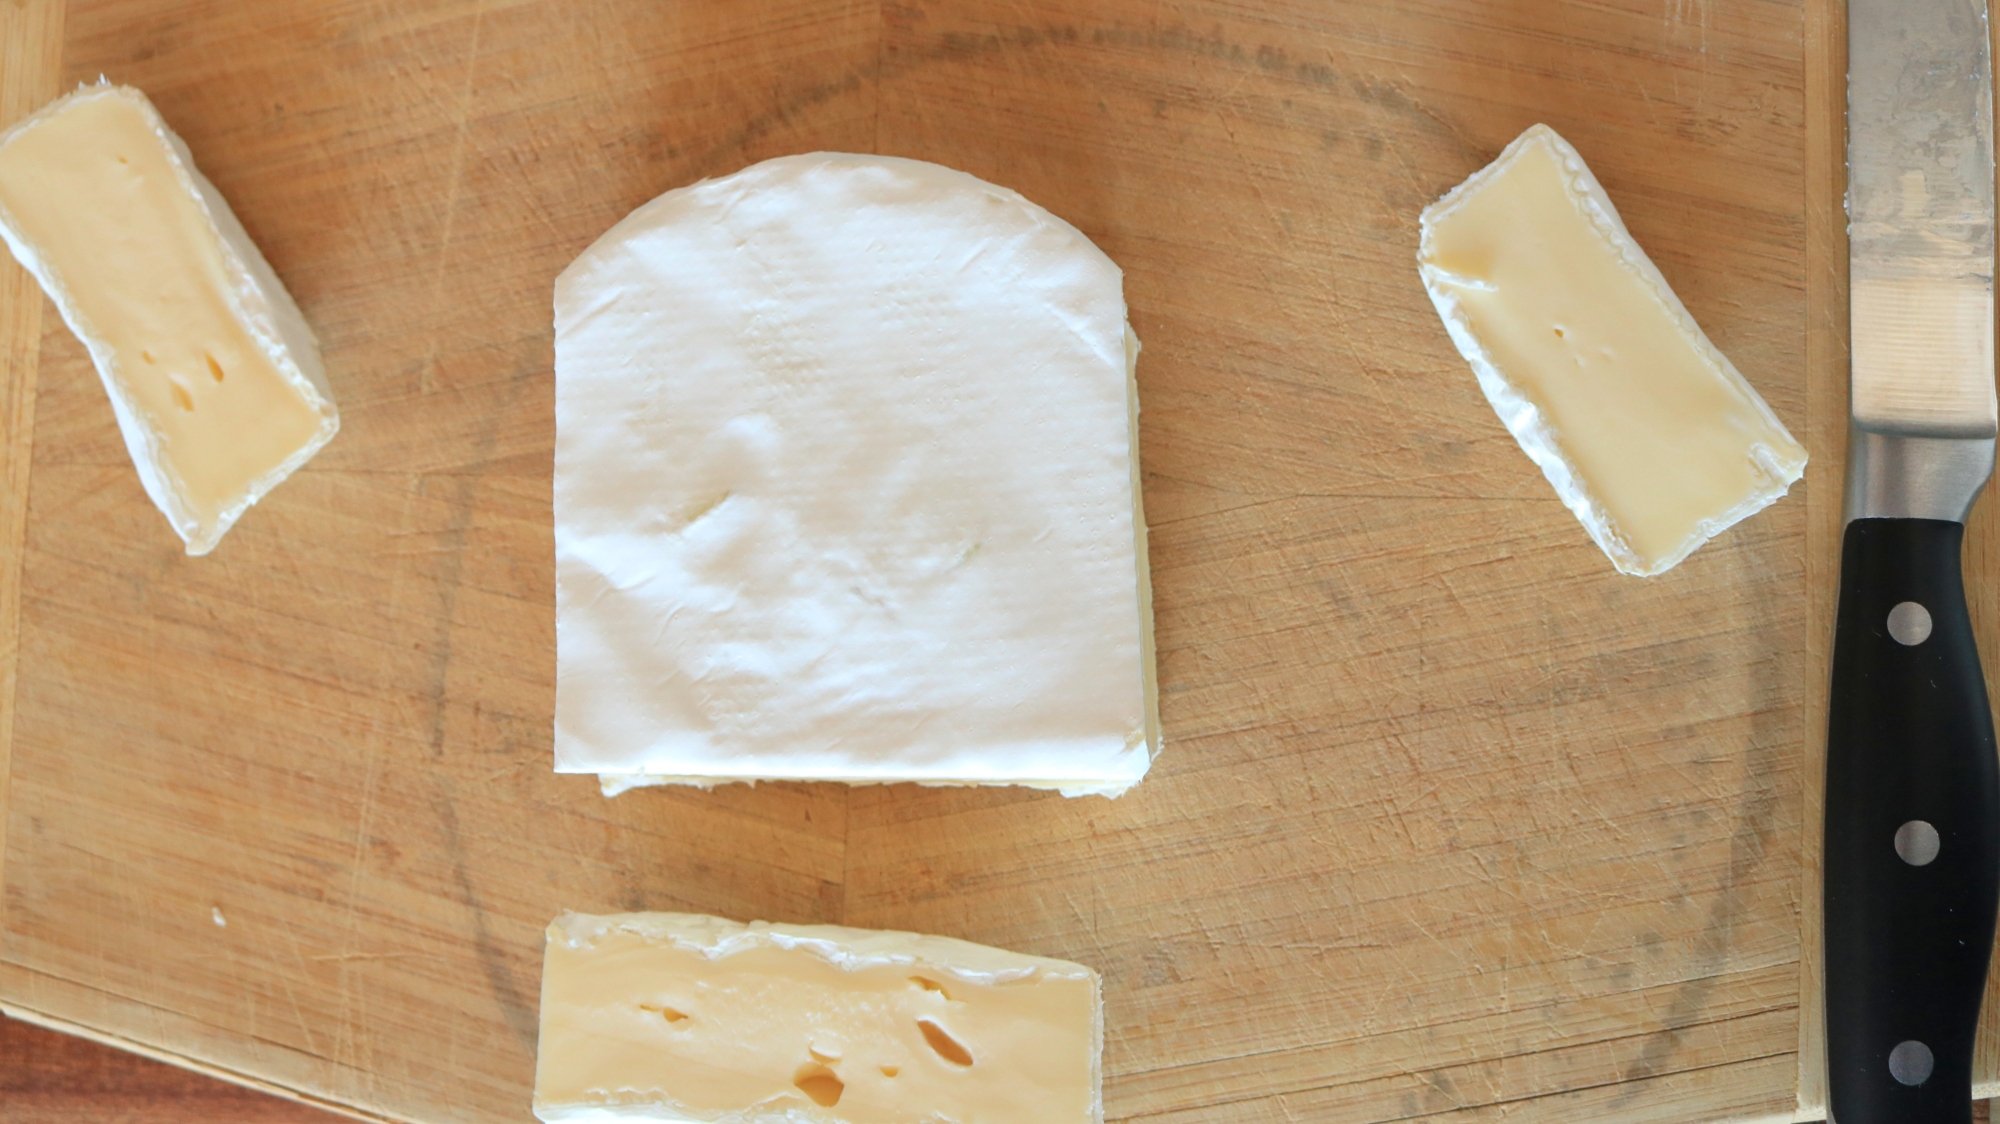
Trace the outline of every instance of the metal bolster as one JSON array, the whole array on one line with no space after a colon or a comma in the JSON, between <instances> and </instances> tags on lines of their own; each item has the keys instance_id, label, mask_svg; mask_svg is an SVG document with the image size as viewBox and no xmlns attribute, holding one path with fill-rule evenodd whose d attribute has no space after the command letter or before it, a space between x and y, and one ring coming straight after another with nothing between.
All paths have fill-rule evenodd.
<instances>
[{"instance_id":1,"label":"metal bolster","mask_svg":"<svg viewBox=\"0 0 2000 1124\"><path fill-rule=\"evenodd\" d=\"M1995 468L1994 436L1927 436L1871 430L1856 422L1850 428L1847 466L1846 521L1868 518L1919 518L1963 523Z\"/></svg>"}]
</instances>

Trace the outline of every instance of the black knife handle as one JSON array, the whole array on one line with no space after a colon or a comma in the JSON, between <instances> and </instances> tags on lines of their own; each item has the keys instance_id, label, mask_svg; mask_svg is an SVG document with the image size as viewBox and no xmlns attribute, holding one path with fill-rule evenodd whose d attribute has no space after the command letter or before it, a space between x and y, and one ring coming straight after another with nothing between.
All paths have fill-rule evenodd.
<instances>
[{"instance_id":1,"label":"black knife handle","mask_svg":"<svg viewBox=\"0 0 2000 1124\"><path fill-rule=\"evenodd\" d=\"M1836 1124L1963 1124L1971 1118L1971 1061L2000 893L2000 764L1996 764L1994 725L1964 595L1960 556L1963 525L1941 520L1878 518L1851 521L1845 531L1831 681L1824 825L1825 1012L1831 1113Z\"/></svg>"}]
</instances>

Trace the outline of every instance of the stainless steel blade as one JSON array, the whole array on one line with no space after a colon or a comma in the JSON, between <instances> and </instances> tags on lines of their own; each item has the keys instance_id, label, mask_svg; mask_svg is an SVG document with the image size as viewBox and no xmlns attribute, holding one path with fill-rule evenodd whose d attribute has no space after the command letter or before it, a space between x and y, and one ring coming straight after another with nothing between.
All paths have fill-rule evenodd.
<instances>
[{"instance_id":1,"label":"stainless steel blade","mask_svg":"<svg viewBox=\"0 0 2000 1124\"><path fill-rule=\"evenodd\" d=\"M1960 519L1990 472L1996 421L1993 282L1995 241L1992 85L1986 0L1849 0L1848 177L1853 442L1849 480L1850 517L1872 514ZM1910 496L1911 491L1938 491L1940 473L1948 498Z\"/></svg>"}]
</instances>

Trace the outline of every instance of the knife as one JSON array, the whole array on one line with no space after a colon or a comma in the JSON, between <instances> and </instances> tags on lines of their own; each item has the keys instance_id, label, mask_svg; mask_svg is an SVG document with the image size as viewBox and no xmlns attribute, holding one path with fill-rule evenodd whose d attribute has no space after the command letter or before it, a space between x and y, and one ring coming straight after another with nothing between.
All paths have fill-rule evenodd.
<instances>
[{"instance_id":1,"label":"knife","mask_svg":"<svg viewBox=\"0 0 2000 1124\"><path fill-rule=\"evenodd\" d=\"M1965 601L1960 558L1965 518L1994 467L1996 420L1994 360L1994 172L1991 73L1986 0L1849 0L1847 125L1851 374L1846 513L1830 694L1824 829L1824 1004L1831 1117L1839 1124L1968 1122L1973 1044L2000 898L2000 779L1993 720Z\"/></svg>"}]
</instances>

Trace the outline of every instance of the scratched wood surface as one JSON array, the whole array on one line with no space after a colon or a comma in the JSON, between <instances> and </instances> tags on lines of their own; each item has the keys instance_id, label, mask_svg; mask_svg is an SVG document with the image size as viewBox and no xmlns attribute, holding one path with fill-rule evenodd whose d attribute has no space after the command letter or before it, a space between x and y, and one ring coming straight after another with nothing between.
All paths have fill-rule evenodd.
<instances>
[{"instance_id":1,"label":"scratched wood surface","mask_svg":"<svg viewBox=\"0 0 2000 1124\"><path fill-rule=\"evenodd\" d=\"M0 1017L0 1109L0 1118L11 1124L287 1124L337 1124L338 1118L321 1111L78 1038Z\"/></svg>"},{"instance_id":2,"label":"scratched wood surface","mask_svg":"<svg viewBox=\"0 0 2000 1124\"><path fill-rule=\"evenodd\" d=\"M559 909L653 908L928 929L1096 964L1107 976L1107 1110L1119 1121L1727 1120L1797 1115L1805 814L1819 659L1809 535L1836 507L1838 382L1808 270L1808 15L1804 0L1242 0L1236 3L771 3L22 0L0 6L7 115L99 72L148 90L263 246L321 333L345 424L340 438L203 559L187 560L139 490L82 350L11 269L0 276L1 405L0 690L16 682L0 721L0 1007L373 1120L526 1120L542 926ZM552 657L550 281L600 231L654 193L770 156L821 147L928 157L1010 185L1081 226L1124 266L1137 330L1167 752L1145 784L1116 803L1013 792L782 785L599 798L590 782L549 772ZM1438 326L1413 273L1416 211L1539 119L1579 145L1690 308L1815 451L1810 486L1652 582L1615 575L1499 426Z\"/></svg>"}]
</instances>

